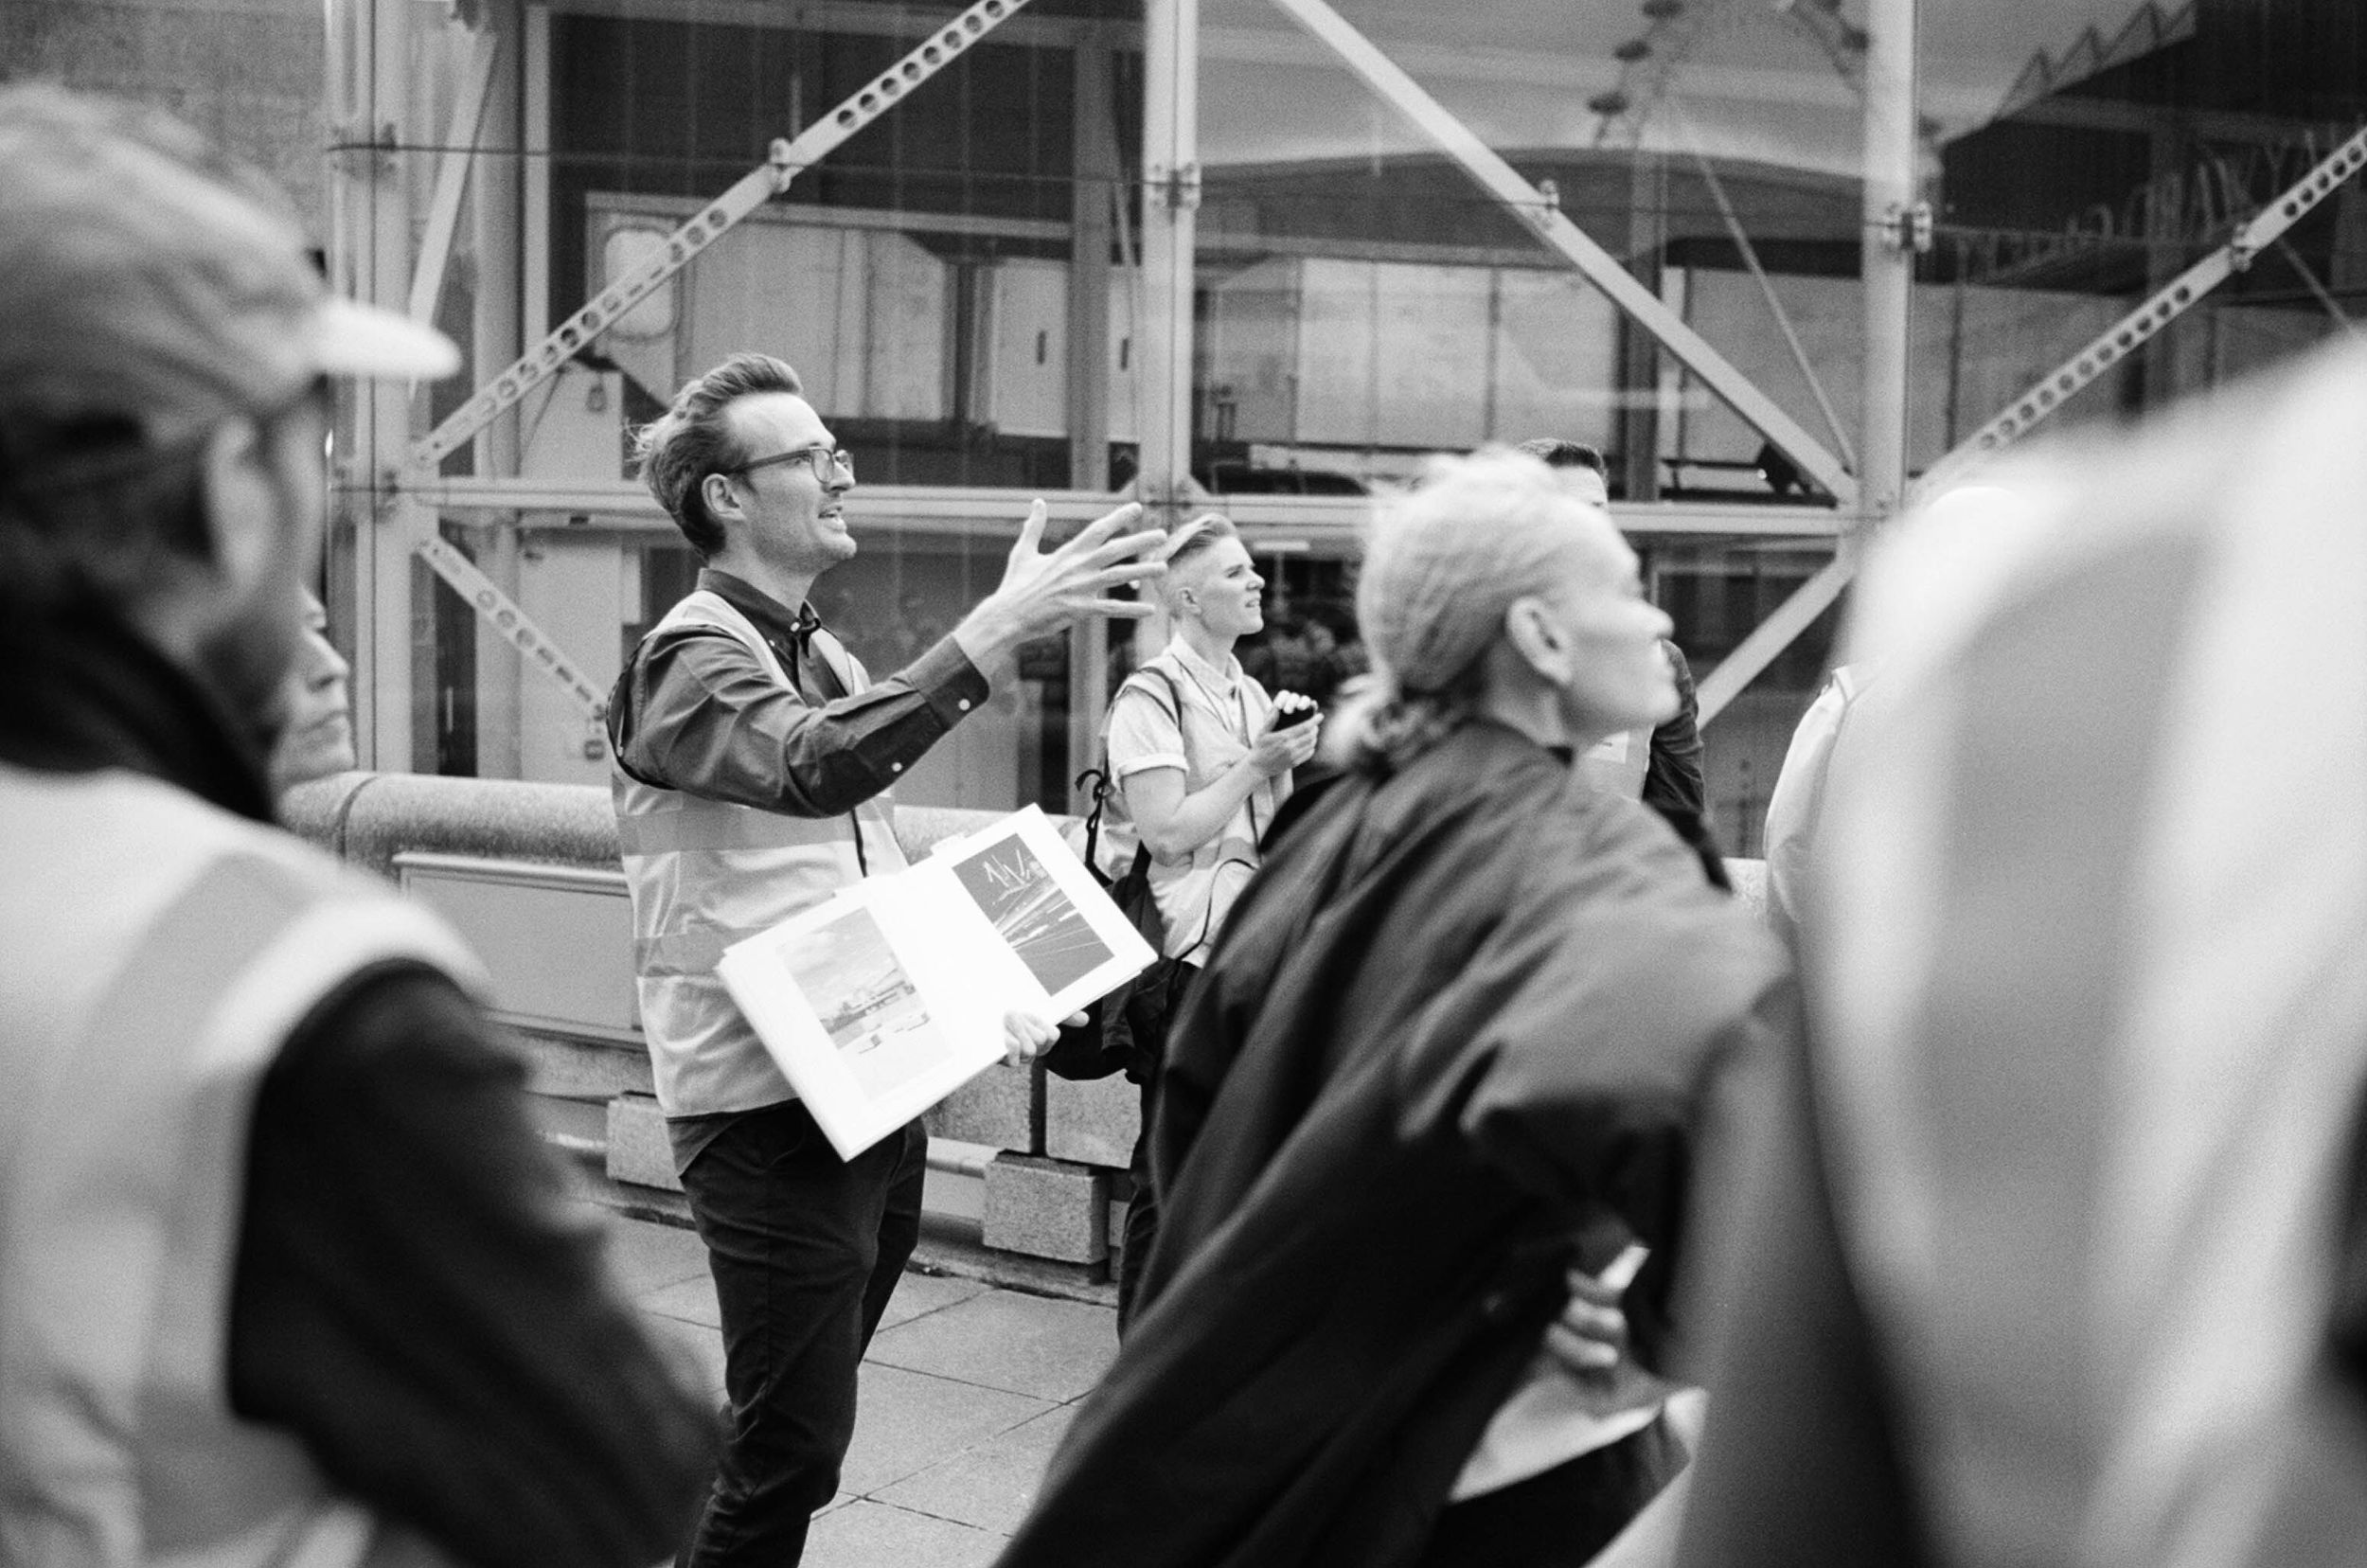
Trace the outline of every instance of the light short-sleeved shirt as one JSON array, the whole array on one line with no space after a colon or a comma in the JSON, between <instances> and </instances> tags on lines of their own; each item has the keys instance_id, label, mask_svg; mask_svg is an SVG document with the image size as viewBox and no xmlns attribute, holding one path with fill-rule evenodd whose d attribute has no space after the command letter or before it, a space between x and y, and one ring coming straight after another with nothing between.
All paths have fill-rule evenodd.
<instances>
[{"instance_id":1,"label":"light short-sleeved shirt","mask_svg":"<svg viewBox=\"0 0 2367 1568\"><path fill-rule=\"evenodd\" d=\"M1187 795L1204 789L1247 755L1274 708L1270 695L1231 658L1220 670L1202 659L1179 638L1124 683L1109 712L1107 741L1110 773L1122 788L1134 775L1161 769L1182 770ZM1152 860L1148 879L1166 931L1164 953L1193 964L1204 963L1228 911L1258 862L1258 841L1290 791L1288 775L1263 781L1216 835L1186 857Z\"/></svg>"}]
</instances>

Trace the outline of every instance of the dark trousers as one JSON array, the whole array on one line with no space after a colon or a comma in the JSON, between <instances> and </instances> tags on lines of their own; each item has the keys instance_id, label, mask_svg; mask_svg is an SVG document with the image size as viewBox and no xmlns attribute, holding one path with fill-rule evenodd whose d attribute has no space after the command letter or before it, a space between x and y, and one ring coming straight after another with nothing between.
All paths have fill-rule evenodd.
<instances>
[{"instance_id":1,"label":"dark trousers","mask_svg":"<svg viewBox=\"0 0 2367 1568\"><path fill-rule=\"evenodd\" d=\"M1157 1062L1151 1064L1141 1086L1141 1128L1129 1163L1131 1189L1122 1229L1122 1243L1118 1262L1117 1329L1121 1336L1129 1329L1135 1310L1137 1293L1157 1228L1158 1207L1152 1183L1148 1151L1158 1079Z\"/></svg>"},{"instance_id":2,"label":"dark trousers","mask_svg":"<svg viewBox=\"0 0 2367 1568\"><path fill-rule=\"evenodd\" d=\"M1117 1330L1123 1336L1133 1318L1139 1288L1158 1228L1158 1203L1151 1174L1149 1149L1165 1052L1164 1039L1156 1050L1139 1054L1134 1071L1141 1078L1140 1128L1130 1160L1130 1194L1123 1225L1118 1266ZM1178 964L1169 979L1165 1015L1172 1020L1201 966Z\"/></svg>"},{"instance_id":3,"label":"dark trousers","mask_svg":"<svg viewBox=\"0 0 2367 1568\"><path fill-rule=\"evenodd\" d=\"M1504 1488L1447 1506L1415 1568L1579 1568L1601 1551L1684 1466L1684 1454L1662 1419L1617 1442Z\"/></svg>"},{"instance_id":4,"label":"dark trousers","mask_svg":"<svg viewBox=\"0 0 2367 1568\"><path fill-rule=\"evenodd\" d=\"M854 1427L858 1366L917 1238L927 1139L917 1120L848 1162L841 1161L802 1103L791 1102L738 1117L696 1157L682 1178L717 1289L726 1359L727 1434L717 1479L680 1560L687 1568L745 1564L792 1568L801 1558L811 1515L832 1498Z\"/></svg>"}]
</instances>

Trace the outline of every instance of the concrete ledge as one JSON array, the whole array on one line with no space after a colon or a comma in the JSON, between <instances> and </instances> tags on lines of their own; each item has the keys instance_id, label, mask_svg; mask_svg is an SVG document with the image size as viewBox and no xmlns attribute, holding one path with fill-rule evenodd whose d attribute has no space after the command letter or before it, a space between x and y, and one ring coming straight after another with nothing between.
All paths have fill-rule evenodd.
<instances>
[{"instance_id":1,"label":"concrete ledge","mask_svg":"<svg viewBox=\"0 0 2367 1568\"><path fill-rule=\"evenodd\" d=\"M604 1167L611 1180L678 1193L683 1189L674 1169L670 1140L663 1114L653 1096L625 1094L608 1101Z\"/></svg>"},{"instance_id":2,"label":"concrete ledge","mask_svg":"<svg viewBox=\"0 0 2367 1568\"><path fill-rule=\"evenodd\" d=\"M1094 1167L1006 1151L987 1167L982 1238L987 1248L1070 1263L1095 1264L1108 1257L1109 1174Z\"/></svg>"}]
</instances>

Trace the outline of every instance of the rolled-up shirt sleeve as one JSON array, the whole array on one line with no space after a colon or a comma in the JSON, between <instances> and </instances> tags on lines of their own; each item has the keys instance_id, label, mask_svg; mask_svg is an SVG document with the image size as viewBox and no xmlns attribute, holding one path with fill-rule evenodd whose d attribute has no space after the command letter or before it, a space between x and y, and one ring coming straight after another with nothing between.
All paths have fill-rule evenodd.
<instances>
[{"instance_id":1,"label":"rolled-up shirt sleeve","mask_svg":"<svg viewBox=\"0 0 2367 1568\"><path fill-rule=\"evenodd\" d=\"M703 628L687 628L646 645L627 668L611 701L608 722L612 743L626 773L654 786L795 816L821 817L842 814L888 789L958 722L985 703L988 683L949 636L899 672L859 693L824 702L788 686L737 637Z\"/></svg>"},{"instance_id":2,"label":"rolled-up shirt sleeve","mask_svg":"<svg viewBox=\"0 0 2367 1568\"><path fill-rule=\"evenodd\" d=\"M1188 765L1178 716L1161 705L1158 700L1137 686L1122 688L1110 710L1107 751L1111 771L1119 779L1160 768L1186 771Z\"/></svg>"}]
</instances>

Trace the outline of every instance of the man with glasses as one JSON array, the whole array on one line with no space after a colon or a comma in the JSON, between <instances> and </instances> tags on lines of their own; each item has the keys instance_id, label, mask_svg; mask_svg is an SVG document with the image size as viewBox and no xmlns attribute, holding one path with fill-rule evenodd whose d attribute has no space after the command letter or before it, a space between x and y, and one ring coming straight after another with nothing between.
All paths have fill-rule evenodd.
<instances>
[{"instance_id":1,"label":"man with glasses","mask_svg":"<svg viewBox=\"0 0 2367 1568\"><path fill-rule=\"evenodd\" d=\"M695 589L654 626L626 664L608 710L620 847L634 910L639 1008L679 1173L715 1276L725 1345L730 1433L719 1475L685 1562L795 1564L813 1511L830 1501L853 1427L857 1367L917 1238L927 1140L917 1121L845 1163L838 1158L714 973L722 950L867 876L902 867L886 793L910 766L988 697L991 678L1012 668L1017 647L1092 613L1138 617L1150 607L1109 595L1164 570L1142 557L1163 539L1156 530L1123 534L1141 508L1120 507L1054 551L1039 553L1045 513L1040 501L1025 521L1000 587L900 672L876 684L816 616L808 599L816 578L858 552L843 509L855 472L786 363L743 353L691 382L638 439L643 478L704 563Z\"/></svg>"},{"instance_id":2,"label":"man with glasses","mask_svg":"<svg viewBox=\"0 0 2367 1568\"><path fill-rule=\"evenodd\" d=\"M273 827L264 757L301 717L289 705L304 594L324 533L329 376L415 382L458 367L450 342L400 317L329 298L279 199L176 121L51 87L0 88L0 1563L460 1563L632 1568L669 1544L694 1507L714 1440L710 1415L652 1342L603 1267L599 1238L528 1119L522 1064L470 999L478 967L440 922Z\"/></svg>"}]
</instances>

